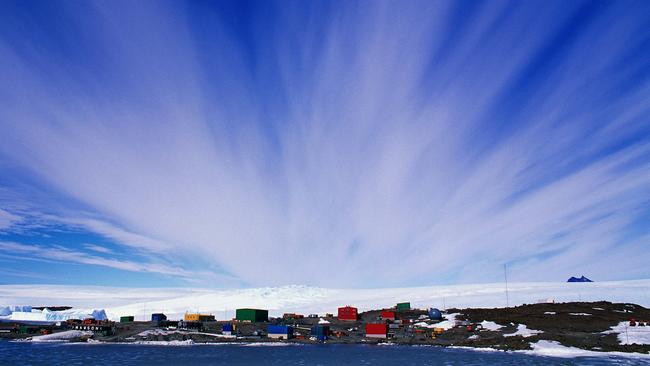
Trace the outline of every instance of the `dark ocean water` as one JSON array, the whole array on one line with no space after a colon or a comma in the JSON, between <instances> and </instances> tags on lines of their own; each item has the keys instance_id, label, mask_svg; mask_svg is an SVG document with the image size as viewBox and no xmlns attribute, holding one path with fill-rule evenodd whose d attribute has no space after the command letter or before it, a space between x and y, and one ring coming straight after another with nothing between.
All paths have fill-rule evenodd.
<instances>
[{"instance_id":1,"label":"dark ocean water","mask_svg":"<svg viewBox=\"0 0 650 366\"><path fill-rule=\"evenodd\" d=\"M543 357L512 353L496 352L480 352L462 349L446 349L435 347L382 346L350 345L312 345L275 347L265 346L221 345L165 346L111 344L100 345L92 344L37 343L19 342L0 342L0 365L7 365L194 365L371 365L579 365L650 365L650 360L614 357L578 358L570 359Z\"/></svg>"}]
</instances>

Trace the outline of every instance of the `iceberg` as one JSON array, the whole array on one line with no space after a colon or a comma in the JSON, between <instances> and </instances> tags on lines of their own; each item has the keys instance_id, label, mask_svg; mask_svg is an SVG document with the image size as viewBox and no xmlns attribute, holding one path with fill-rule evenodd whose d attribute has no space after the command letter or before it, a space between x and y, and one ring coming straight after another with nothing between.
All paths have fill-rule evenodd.
<instances>
[{"instance_id":1,"label":"iceberg","mask_svg":"<svg viewBox=\"0 0 650 366\"><path fill-rule=\"evenodd\" d=\"M104 309L83 310L81 309L72 309L60 311L52 311L46 308L42 310L33 309L29 306L0 306L0 322L19 322L45 324L51 324L72 319L77 319L81 320L91 318L98 320L106 320L107 316Z\"/></svg>"},{"instance_id":2,"label":"iceberg","mask_svg":"<svg viewBox=\"0 0 650 366\"><path fill-rule=\"evenodd\" d=\"M0 306L0 316L6 316L10 315L14 312L31 312L32 310L31 306Z\"/></svg>"}]
</instances>

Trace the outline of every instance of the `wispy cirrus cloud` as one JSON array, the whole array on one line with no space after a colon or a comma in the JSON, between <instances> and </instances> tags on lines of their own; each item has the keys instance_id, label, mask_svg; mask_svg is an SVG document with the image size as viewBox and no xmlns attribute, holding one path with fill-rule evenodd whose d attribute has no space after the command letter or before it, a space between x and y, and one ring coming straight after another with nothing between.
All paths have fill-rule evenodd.
<instances>
[{"instance_id":1,"label":"wispy cirrus cloud","mask_svg":"<svg viewBox=\"0 0 650 366\"><path fill-rule=\"evenodd\" d=\"M8 33L0 41L0 74L7 81L0 111L0 160L21 173L18 180L48 192L46 207L58 221L97 233L131 250L177 258L181 264L230 274L252 285L299 283L331 286L428 284L439 282L491 281L502 277L502 265L509 262L515 279L562 279L577 272L610 279L648 277L647 221L650 198L650 74L646 57L648 12L645 3L546 2L542 3L399 2L308 4L269 3L233 16L244 24L230 22L228 6L203 9L199 3L185 7L143 1L136 4L91 2L79 10L58 2L67 22L48 19L43 29L59 29L60 34ZM639 264L614 274L606 264L609 257L639 257ZM145 270L149 264L106 262L84 254L84 263ZM17 46L17 38L31 41Z\"/></svg>"},{"instance_id":2,"label":"wispy cirrus cloud","mask_svg":"<svg viewBox=\"0 0 650 366\"><path fill-rule=\"evenodd\" d=\"M102 246L98 245L87 243L83 245L85 249L99 253L109 254L113 254L113 250L104 246Z\"/></svg>"},{"instance_id":3,"label":"wispy cirrus cloud","mask_svg":"<svg viewBox=\"0 0 650 366\"><path fill-rule=\"evenodd\" d=\"M189 271L169 265L158 263L137 262L125 260L119 260L95 255L80 251L71 250L63 246L57 245L46 246L35 244L24 244L12 242L0 241L0 248L4 256L22 257L26 260L42 260L51 261L54 263L72 263L101 266L131 272L147 272L184 278L189 281L193 281L199 277L205 279L217 277L215 274ZM97 252L97 247L88 248Z\"/></svg>"},{"instance_id":4,"label":"wispy cirrus cloud","mask_svg":"<svg viewBox=\"0 0 650 366\"><path fill-rule=\"evenodd\" d=\"M9 227L14 223L18 221L19 221L19 217L4 210L0 210L0 230L5 229Z\"/></svg>"},{"instance_id":5,"label":"wispy cirrus cloud","mask_svg":"<svg viewBox=\"0 0 650 366\"><path fill-rule=\"evenodd\" d=\"M50 217L48 221L62 224L68 227L75 227L99 234L105 237L128 247L154 253L161 253L169 249L169 245L158 240L125 230L110 223L92 218L76 217Z\"/></svg>"}]
</instances>

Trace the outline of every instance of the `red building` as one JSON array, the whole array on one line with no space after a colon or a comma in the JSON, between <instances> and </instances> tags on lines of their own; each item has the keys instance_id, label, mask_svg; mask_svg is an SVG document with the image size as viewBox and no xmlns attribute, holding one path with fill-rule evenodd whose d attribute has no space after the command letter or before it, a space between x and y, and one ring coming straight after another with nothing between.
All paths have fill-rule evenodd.
<instances>
[{"instance_id":1,"label":"red building","mask_svg":"<svg viewBox=\"0 0 650 366\"><path fill-rule=\"evenodd\" d=\"M371 338L387 338L388 326L386 323L367 323L366 326L366 337Z\"/></svg>"},{"instance_id":2,"label":"red building","mask_svg":"<svg viewBox=\"0 0 650 366\"><path fill-rule=\"evenodd\" d=\"M393 311L381 311L381 319L384 320L395 320L396 318L395 312Z\"/></svg>"},{"instance_id":3,"label":"red building","mask_svg":"<svg viewBox=\"0 0 650 366\"><path fill-rule=\"evenodd\" d=\"M354 307L348 306L344 306L346 307L342 307L338 308L338 319L340 320L355 321L358 319L358 309Z\"/></svg>"}]
</instances>

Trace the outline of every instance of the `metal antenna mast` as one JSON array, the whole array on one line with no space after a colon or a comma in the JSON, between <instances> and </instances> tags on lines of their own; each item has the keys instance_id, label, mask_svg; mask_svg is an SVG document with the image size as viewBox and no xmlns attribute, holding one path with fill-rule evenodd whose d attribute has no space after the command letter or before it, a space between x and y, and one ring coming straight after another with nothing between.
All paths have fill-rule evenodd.
<instances>
[{"instance_id":1,"label":"metal antenna mast","mask_svg":"<svg viewBox=\"0 0 650 366\"><path fill-rule=\"evenodd\" d=\"M508 309L509 305L509 300L508 287L507 268L507 264L504 263L504 273L505 281L506 299L506 306Z\"/></svg>"}]
</instances>

